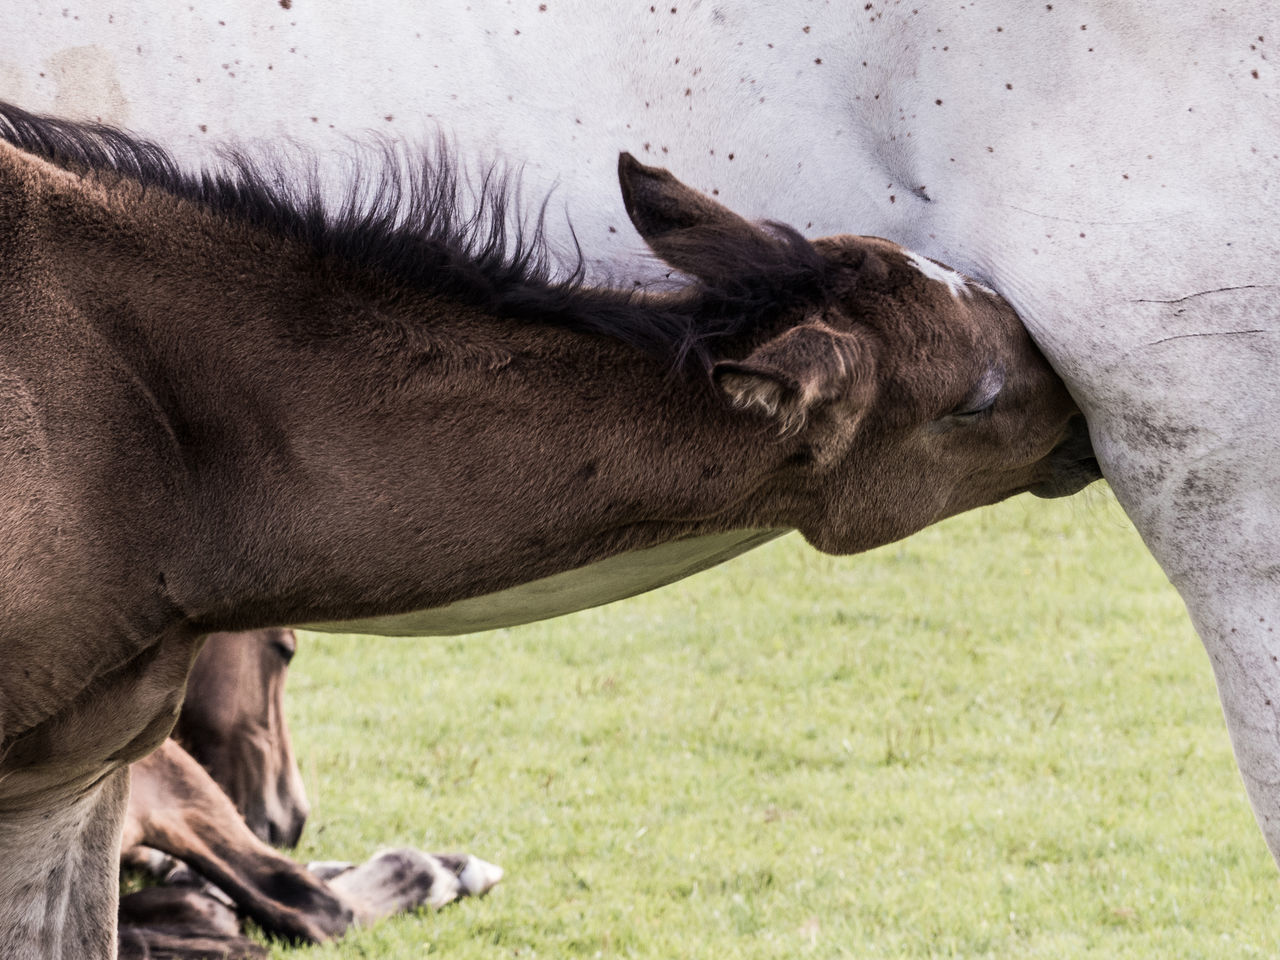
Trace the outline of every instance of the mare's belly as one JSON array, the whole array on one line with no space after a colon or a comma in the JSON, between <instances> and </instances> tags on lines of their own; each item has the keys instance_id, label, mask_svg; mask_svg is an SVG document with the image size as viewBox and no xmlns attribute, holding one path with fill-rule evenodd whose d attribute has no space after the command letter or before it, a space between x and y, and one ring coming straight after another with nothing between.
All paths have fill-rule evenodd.
<instances>
[{"instance_id":1,"label":"mare's belly","mask_svg":"<svg viewBox=\"0 0 1280 960\"><path fill-rule=\"evenodd\" d=\"M391 636L453 635L511 626L554 617L629 597L676 581L699 572L782 535L786 530L753 530L710 535L671 542L643 550L616 555L599 562L493 593L454 602L443 606L393 616L305 625L305 629L324 632L355 633Z\"/></svg>"}]
</instances>

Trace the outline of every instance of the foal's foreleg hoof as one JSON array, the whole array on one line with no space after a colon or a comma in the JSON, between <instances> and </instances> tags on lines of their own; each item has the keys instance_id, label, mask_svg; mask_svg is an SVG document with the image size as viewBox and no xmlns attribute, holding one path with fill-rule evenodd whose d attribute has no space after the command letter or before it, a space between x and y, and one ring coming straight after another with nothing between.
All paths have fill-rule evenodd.
<instances>
[{"instance_id":1,"label":"foal's foreleg hoof","mask_svg":"<svg viewBox=\"0 0 1280 960\"><path fill-rule=\"evenodd\" d=\"M500 866L467 854L434 854L435 858L451 870L458 878L461 885L460 896L483 896L503 879L504 871Z\"/></svg>"},{"instance_id":2,"label":"foal's foreleg hoof","mask_svg":"<svg viewBox=\"0 0 1280 960\"><path fill-rule=\"evenodd\" d=\"M329 881L329 888L350 905L360 923L367 924L391 915L424 905L439 908L458 898L463 892L463 886L457 874L434 857L409 848L381 852L363 864L340 873Z\"/></svg>"}]
</instances>

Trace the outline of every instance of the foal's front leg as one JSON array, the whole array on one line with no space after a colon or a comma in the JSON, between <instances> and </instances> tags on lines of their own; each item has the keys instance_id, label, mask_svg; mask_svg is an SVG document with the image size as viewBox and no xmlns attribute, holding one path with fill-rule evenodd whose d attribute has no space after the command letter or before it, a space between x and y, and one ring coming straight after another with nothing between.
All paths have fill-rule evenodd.
<instances>
[{"instance_id":1,"label":"foal's front leg","mask_svg":"<svg viewBox=\"0 0 1280 960\"><path fill-rule=\"evenodd\" d=\"M36 809L0 809L0 956L8 960L110 960L115 956L120 832L127 800L129 775L126 767L113 770L86 791L63 800L49 799Z\"/></svg>"}]
</instances>

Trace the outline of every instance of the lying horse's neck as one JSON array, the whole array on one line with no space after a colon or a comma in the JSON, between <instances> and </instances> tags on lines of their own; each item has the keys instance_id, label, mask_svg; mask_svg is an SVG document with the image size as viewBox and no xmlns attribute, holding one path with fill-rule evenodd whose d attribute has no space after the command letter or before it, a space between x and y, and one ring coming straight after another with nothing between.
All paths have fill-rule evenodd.
<instances>
[{"instance_id":1,"label":"lying horse's neck","mask_svg":"<svg viewBox=\"0 0 1280 960\"><path fill-rule=\"evenodd\" d=\"M155 538L173 551L136 557L201 631L275 623L334 621L443 606L663 542L715 532L790 526L757 492L771 483L795 444L776 440L756 419L735 416L704 374L674 374L670 364L608 337L576 333L529 318L499 319L437 295L394 288L386 278L317 261L301 246L221 220L157 192L135 198L117 234L92 246L94 197L88 197L51 245L57 257L83 259L62 284L73 309L66 323L83 325L119 370L104 411L80 413L103 430L124 418L143 423L120 490L154 490L165 505L128 518L126 523L178 524Z\"/></svg>"}]
</instances>

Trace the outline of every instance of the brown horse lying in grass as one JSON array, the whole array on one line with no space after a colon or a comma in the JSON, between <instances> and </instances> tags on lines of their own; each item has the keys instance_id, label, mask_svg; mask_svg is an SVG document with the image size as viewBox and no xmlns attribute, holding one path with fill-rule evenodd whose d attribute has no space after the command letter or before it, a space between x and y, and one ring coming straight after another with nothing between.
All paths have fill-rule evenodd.
<instances>
[{"instance_id":1,"label":"brown horse lying in grass","mask_svg":"<svg viewBox=\"0 0 1280 960\"><path fill-rule=\"evenodd\" d=\"M664 172L622 157L618 174L631 221L654 251L691 281L661 292L616 291L549 275L537 235L511 226L501 178L486 179L479 214L468 214L447 161L358 184L349 202L325 210L318 188L243 162L223 174L183 175L160 148L114 131L41 118L0 106L0 583L0 957L99 958L114 952L119 841L131 763L157 747L171 730L201 637L210 632L307 623L386 633L441 633L521 622L605 602L691 574L792 528L833 554L869 549L953 514L1024 491L1068 494L1098 475L1076 406L1001 298L884 240L844 235L810 242L786 227L753 225Z\"/></svg>"},{"instance_id":2,"label":"brown horse lying in grass","mask_svg":"<svg viewBox=\"0 0 1280 960\"><path fill-rule=\"evenodd\" d=\"M475 858L457 854L429 855L407 849L382 852L363 865L328 863L307 869L263 843L262 833L284 834L270 814L287 810L288 845L296 843L305 818L306 803L283 712L284 681L297 641L290 629L272 629L210 635L197 659L174 736L130 767L131 789L124 830L122 861L166 876L166 886L132 893L121 901L120 955L140 959L155 955L249 957L262 955L261 947L241 935L238 916L251 917L268 936L313 944L342 935L352 923L368 924L389 915L426 904L440 907L461 896L482 895L501 879L502 870ZM245 810L263 814L262 832L251 830ZM194 759L202 755L215 760L206 770Z\"/></svg>"}]
</instances>

